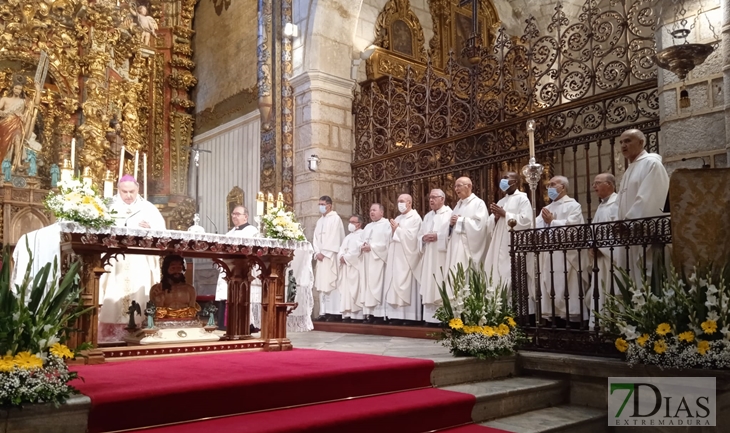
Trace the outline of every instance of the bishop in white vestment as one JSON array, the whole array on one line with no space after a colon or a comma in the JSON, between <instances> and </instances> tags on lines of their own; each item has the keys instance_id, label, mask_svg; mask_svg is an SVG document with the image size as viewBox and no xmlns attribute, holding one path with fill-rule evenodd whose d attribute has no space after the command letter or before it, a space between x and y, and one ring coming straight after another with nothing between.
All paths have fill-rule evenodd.
<instances>
[{"instance_id":1,"label":"bishop in white vestment","mask_svg":"<svg viewBox=\"0 0 730 433\"><path fill-rule=\"evenodd\" d=\"M369 316L368 320L372 322L377 317L384 318L383 297L383 292L385 268L388 257L388 251L392 230L390 223L383 218L384 210L382 204L376 203L370 207L370 216L371 222L364 228L362 236L361 259L359 270L360 274L360 302L363 306L363 314Z\"/></svg>"},{"instance_id":2,"label":"bishop in white vestment","mask_svg":"<svg viewBox=\"0 0 730 433\"><path fill-rule=\"evenodd\" d=\"M640 130L632 129L624 132L620 137L621 150L624 156L629 161L629 165L621 180L618 196L618 216L619 220L655 217L663 215L663 210L669 187L669 178L660 155L646 152L644 148L646 138ZM644 275L644 251L642 246L630 247L628 264L625 251L620 254L617 263L624 268L628 267L631 278L640 286ZM650 276L654 254L661 253L660 249L650 246L647 250L646 265L646 278Z\"/></svg>"},{"instance_id":3,"label":"bishop in white vestment","mask_svg":"<svg viewBox=\"0 0 730 433\"><path fill-rule=\"evenodd\" d=\"M332 210L332 199L328 196L321 196L319 202L319 210L322 216L317 222L312 243L316 263L314 287L319 293L319 314L322 321L325 315L340 315L340 294L336 287L338 272L337 254L345 236L342 221L337 212Z\"/></svg>"},{"instance_id":4,"label":"bishop in white vestment","mask_svg":"<svg viewBox=\"0 0 730 433\"><path fill-rule=\"evenodd\" d=\"M589 320L584 304L580 299L581 289L585 294L590 273L586 254L580 256L583 271L579 277L579 250L568 250L567 252L557 251L553 253L543 252L540 256L541 313L544 318L552 319L553 312L551 292L554 288L554 296L555 317L566 319L566 309L569 314L569 321ZM548 195L552 201L549 205L545 206L536 220L536 228L555 227L580 224L584 223L581 206L576 200L567 196L568 180L562 176L555 176L550 181L548 189ZM566 308L565 291L567 287L570 305Z\"/></svg>"},{"instance_id":5,"label":"bishop in white vestment","mask_svg":"<svg viewBox=\"0 0 730 433\"><path fill-rule=\"evenodd\" d=\"M472 192L472 181L467 177L460 177L455 183L455 192L460 199L454 208L450 220L450 235L447 256L448 271L456 272L457 266L460 262L466 271L471 260L477 268L483 262L487 248L489 237L487 226L488 212L486 204ZM451 287L447 287L452 296Z\"/></svg>"},{"instance_id":6,"label":"bishop in white vestment","mask_svg":"<svg viewBox=\"0 0 730 433\"><path fill-rule=\"evenodd\" d=\"M586 298L587 305L591 312L589 326L593 326L595 317L593 313L595 310L595 297L597 292L599 297L598 308L602 309L605 299L605 294L611 292L612 284L614 288L614 294L618 293L618 288L613 281L611 269L619 250L614 249L613 253L610 248L600 248L596 250L589 250L590 258L594 259L593 254L596 254L595 261L598 269L597 282L595 276L591 276L591 291ZM617 195L615 192L615 179L613 175L609 173L604 173L596 176L592 186L601 201L592 220L593 224L612 222L618 220L618 210ZM593 267L593 261L589 264Z\"/></svg>"},{"instance_id":7,"label":"bishop in white vestment","mask_svg":"<svg viewBox=\"0 0 730 433\"><path fill-rule=\"evenodd\" d=\"M337 285L341 302L340 309L344 321L359 320L363 320L362 309L362 305L359 300L360 294L360 277L359 270L362 241L362 218L358 215L352 215L349 220L348 227L349 234L345 238L338 252L337 258L339 265Z\"/></svg>"},{"instance_id":8,"label":"bishop in white vestment","mask_svg":"<svg viewBox=\"0 0 730 433\"><path fill-rule=\"evenodd\" d=\"M159 256L136 255L130 254L123 257L113 258L105 270L109 271L101 276L99 297L102 304L99 316L100 323L98 340L102 342L121 341L127 332L125 328L129 321L129 308L133 299L142 306L146 306L151 286L161 281ZM139 229L166 230L166 223L158 209L150 202L139 196L139 185L131 175L124 175L118 183L118 194L114 196L111 208L117 212L115 225ZM137 324L141 324L143 317L135 317Z\"/></svg>"},{"instance_id":9,"label":"bishop in white vestment","mask_svg":"<svg viewBox=\"0 0 730 433\"><path fill-rule=\"evenodd\" d=\"M445 205L445 193L439 189L435 189L430 192L429 203L431 210L424 218L418 236L418 243L421 254L421 259L415 275L420 287L421 300L423 305L423 320L427 323L441 323L434 316L438 307L442 304L439 288L443 284L445 273L447 272L446 257L448 243L449 222L452 212L451 208Z\"/></svg>"},{"instance_id":10,"label":"bishop in white vestment","mask_svg":"<svg viewBox=\"0 0 730 433\"><path fill-rule=\"evenodd\" d=\"M392 235L390 243L384 281L386 293L387 310L386 314L390 320L420 320L421 315L417 282L415 274L420 258L420 253L418 235L422 223L422 219L416 210L412 209L412 197L407 194L401 194L398 199L398 209L401 214L394 219L389 220L392 230Z\"/></svg>"}]
</instances>

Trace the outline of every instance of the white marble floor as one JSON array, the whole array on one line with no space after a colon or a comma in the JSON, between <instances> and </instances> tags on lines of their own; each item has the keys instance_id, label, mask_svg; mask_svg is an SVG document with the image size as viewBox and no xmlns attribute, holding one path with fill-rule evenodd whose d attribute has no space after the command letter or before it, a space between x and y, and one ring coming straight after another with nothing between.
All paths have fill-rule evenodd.
<instances>
[{"instance_id":1,"label":"white marble floor","mask_svg":"<svg viewBox=\"0 0 730 433\"><path fill-rule=\"evenodd\" d=\"M403 357L443 360L454 359L447 349L435 340L369 335L340 333L316 331L301 333L288 333L287 337L292 341L294 348L326 350L355 353Z\"/></svg>"}]
</instances>

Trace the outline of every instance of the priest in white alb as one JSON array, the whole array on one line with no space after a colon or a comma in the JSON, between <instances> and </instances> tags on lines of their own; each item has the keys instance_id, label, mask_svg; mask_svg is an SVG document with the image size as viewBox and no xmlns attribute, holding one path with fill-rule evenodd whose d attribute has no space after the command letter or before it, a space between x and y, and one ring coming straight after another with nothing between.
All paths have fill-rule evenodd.
<instances>
[{"instance_id":1,"label":"priest in white alb","mask_svg":"<svg viewBox=\"0 0 730 433\"><path fill-rule=\"evenodd\" d=\"M446 256L448 243L449 222L452 212L451 208L445 205L445 193L440 189L433 189L429 195L429 204L431 211L425 215L418 236L421 259L415 275L420 287L421 300L423 307L423 319L426 323L438 326L440 322L435 316L436 310L442 303L439 288L443 282L446 270Z\"/></svg>"},{"instance_id":2,"label":"priest in white alb","mask_svg":"<svg viewBox=\"0 0 730 433\"><path fill-rule=\"evenodd\" d=\"M102 305L99 316L99 342L120 342L127 333L125 329L129 322L129 309L133 300L142 306L146 305L151 287L161 280L159 256L136 255L131 254L124 256L110 259L110 265L106 267L107 272L101 276L99 297ZM116 211L115 225L132 229L165 230L166 226L165 221L157 207L139 195L139 185L132 175L125 175L118 182L118 192L113 198L111 209ZM143 317L135 317L139 326Z\"/></svg>"},{"instance_id":3,"label":"priest in white alb","mask_svg":"<svg viewBox=\"0 0 730 433\"><path fill-rule=\"evenodd\" d=\"M621 151L623 155L630 163L622 177L617 199L619 220L623 220L654 217L664 215L663 209L667 197L669 186L669 177L664 166L660 155L653 153L648 153L644 148L646 141L645 135L637 129L631 129L622 133L620 140ZM628 268L630 277L640 286L644 273L644 250L642 246L634 246L630 248L627 261L626 253L620 254L617 263L624 268ZM649 246L647 250L646 259L646 277L651 276L651 269L655 254L661 253L661 247Z\"/></svg>"},{"instance_id":4,"label":"priest in white alb","mask_svg":"<svg viewBox=\"0 0 730 433\"><path fill-rule=\"evenodd\" d=\"M595 298L598 294L598 308L602 309L606 293L611 293L613 287L614 294L618 293L618 289L613 280L612 266L620 249L599 248L589 250L590 266L597 265L598 273L591 276L592 290L586 298L586 303L591 312L589 326L593 326L595 317L593 313L596 308ZM592 220L592 224L606 223L618 220L618 208L615 178L611 173L600 173L594 179L592 188L599 198L600 203Z\"/></svg>"},{"instance_id":5,"label":"priest in white alb","mask_svg":"<svg viewBox=\"0 0 730 433\"><path fill-rule=\"evenodd\" d=\"M553 300L550 293L554 290L554 315L556 319L567 319L572 322L576 322L588 319L587 311L580 297L581 289L585 294L591 269L587 264L587 254L574 250L562 251L558 249L551 254L547 252L541 253L540 258L541 313L543 318L553 319ZM563 176L556 176L549 180L548 191L548 196L553 201L542 209L536 220L536 228L557 227L572 225L583 224L584 220L580 203L567 195L569 184L568 179ZM569 297L569 305L566 309L565 292L567 287ZM582 264L583 271L579 275L579 270Z\"/></svg>"},{"instance_id":6,"label":"priest in white alb","mask_svg":"<svg viewBox=\"0 0 730 433\"><path fill-rule=\"evenodd\" d=\"M383 292L385 268L388 258L388 249L391 237L392 229L389 221L384 218L384 209L382 205L374 202L371 206L369 213L371 221L364 229L362 234L361 259L359 270L360 274L360 302L363 306L363 315L367 317L363 319L370 323L383 323L385 314L383 304Z\"/></svg>"},{"instance_id":7,"label":"priest in white alb","mask_svg":"<svg viewBox=\"0 0 730 433\"><path fill-rule=\"evenodd\" d=\"M340 320L340 294L336 286L338 275L338 266L337 255L345 235L342 221L337 212L332 209L333 203L330 196L322 196L319 200L319 211L322 215L316 225L312 245L316 263L314 287L319 294L319 315L318 320Z\"/></svg>"},{"instance_id":8,"label":"priest in white alb","mask_svg":"<svg viewBox=\"0 0 730 433\"><path fill-rule=\"evenodd\" d=\"M360 292L360 278L359 269L361 252L360 248L362 244L362 231L363 219L358 215L353 215L349 217L348 230L349 234L345 238L339 250L337 258L339 266L337 285L337 290L339 291L341 303L340 309L344 323L354 320L361 321L363 318L362 309L362 305L359 300Z\"/></svg>"},{"instance_id":9,"label":"priest in white alb","mask_svg":"<svg viewBox=\"0 0 730 433\"><path fill-rule=\"evenodd\" d=\"M456 180L454 187L459 200L452 213L450 220L450 235L447 256L448 272L455 272L459 263L463 264L464 270L468 269L471 260L477 268L483 263L489 239L489 234L487 228L488 212L486 204L472 192L472 181L467 177L461 177ZM449 296L453 295L451 287L446 287L450 291Z\"/></svg>"},{"instance_id":10,"label":"priest in white alb","mask_svg":"<svg viewBox=\"0 0 730 433\"><path fill-rule=\"evenodd\" d=\"M422 223L422 219L416 210L412 208L413 198L408 194L401 194L398 198L397 206L400 213L395 219L389 220L392 231L384 282L387 306L386 313L391 324L403 324L402 320L415 321L421 320L421 312L417 282L415 274L421 257L418 234Z\"/></svg>"}]
</instances>

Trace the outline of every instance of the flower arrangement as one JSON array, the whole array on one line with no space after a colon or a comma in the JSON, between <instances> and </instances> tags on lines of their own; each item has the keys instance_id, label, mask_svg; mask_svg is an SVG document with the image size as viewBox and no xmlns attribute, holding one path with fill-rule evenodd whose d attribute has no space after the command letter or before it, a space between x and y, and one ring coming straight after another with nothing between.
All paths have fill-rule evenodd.
<instances>
[{"instance_id":1,"label":"flower arrangement","mask_svg":"<svg viewBox=\"0 0 730 433\"><path fill-rule=\"evenodd\" d=\"M652 280L636 284L625 271L617 280L619 292L616 296L607 295L604 310L596 316L602 319L606 330L620 337L615 340L615 347L623 353L630 364L647 364L667 368L730 368L730 324L728 320L730 293L726 277L708 272L699 277L696 270L685 282L674 270L667 271L655 265Z\"/></svg>"},{"instance_id":2,"label":"flower arrangement","mask_svg":"<svg viewBox=\"0 0 730 433\"><path fill-rule=\"evenodd\" d=\"M68 370L65 360L74 357L74 353L63 344L74 320L88 311L79 307L80 288L76 281L80 263L73 263L63 279L59 282L56 263L48 263L32 279L30 275L32 257L26 270L22 284L12 287L9 272L10 256L5 252L3 256L3 265L0 274L0 406L17 406L28 403L62 403L76 391L68 384L77 374Z\"/></svg>"},{"instance_id":3,"label":"flower arrangement","mask_svg":"<svg viewBox=\"0 0 730 433\"><path fill-rule=\"evenodd\" d=\"M513 318L508 296L508 289L506 285L492 283L492 276L487 276L484 270L471 263L466 271L461 263L456 268L450 270L446 279L439 287L443 305L436 311L436 318L449 325L441 334L440 341L456 356L474 356L482 359L512 354L519 343L523 341L524 335L517 325Z\"/></svg>"},{"instance_id":4,"label":"flower arrangement","mask_svg":"<svg viewBox=\"0 0 730 433\"><path fill-rule=\"evenodd\" d=\"M301 226L297 221L293 212L285 210L282 206L271 209L268 213L261 216L261 222L263 226L263 232L265 237L283 240L289 240L304 241L305 237Z\"/></svg>"},{"instance_id":5,"label":"flower arrangement","mask_svg":"<svg viewBox=\"0 0 730 433\"><path fill-rule=\"evenodd\" d=\"M63 181L58 184L58 193L50 192L44 201L45 207L53 213L56 218L75 222L90 228L103 228L111 226L115 221L113 217L114 212L109 210L110 199L103 199L94 188L77 179L73 179L69 181Z\"/></svg>"}]
</instances>

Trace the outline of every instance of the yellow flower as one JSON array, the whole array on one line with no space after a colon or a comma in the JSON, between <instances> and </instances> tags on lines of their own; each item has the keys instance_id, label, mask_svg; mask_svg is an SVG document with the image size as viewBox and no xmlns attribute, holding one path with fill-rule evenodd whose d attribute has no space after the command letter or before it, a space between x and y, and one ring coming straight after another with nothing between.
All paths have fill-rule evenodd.
<instances>
[{"instance_id":1,"label":"yellow flower","mask_svg":"<svg viewBox=\"0 0 730 433\"><path fill-rule=\"evenodd\" d=\"M705 355L710 348L710 345L708 341L700 340L698 340L697 350L701 355Z\"/></svg>"},{"instance_id":2,"label":"yellow flower","mask_svg":"<svg viewBox=\"0 0 730 433\"><path fill-rule=\"evenodd\" d=\"M454 318L449 321L449 327L456 330L462 329L464 326L462 320L458 318Z\"/></svg>"},{"instance_id":3,"label":"yellow flower","mask_svg":"<svg viewBox=\"0 0 730 433\"><path fill-rule=\"evenodd\" d=\"M694 339L694 335L692 331L687 331L679 334L678 338L680 341L684 341L690 343L695 340Z\"/></svg>"},{"instance_id":4,"label":"yellow flower","mask_svg":"<svg viewBox=\"0 0 730 433\"><path fill-rule=\"evenodd\" d=\"M615 342L615 346L619 351L623 353L627 351L628 347L628 342L622 338L617 338Z\"/></svg>"},{"instance_id":5,"label":"yellow flower","mask_svg":"<svg viewBox=\"0 0 730 433\"><path fill-rule=\"evenodd\" d=\"M17 353L14 358L15 364L19 367L25 369L38 368L42 368L43 364L42 360L38 356L34 355L27 351Z\"/></svg>"},{"instance_id":6,"label":"yellow flower","mask_svg":"<svg viewBox=\"0 0 730 433\"><path fill-rule=\"evenodd\" d=\"M648 334L644 334L637 338L637 343L640 345L638 346L644 347L649 337L649 335Z\"/></svg>"},{"instance_id":7,"label":"yellow flower","mask_svg":"<svg viewBox=\"0 0 730 433\"><path fill-rule=\"evenodd\" d=\"M657 354L661 354L665 352L666 352L667 346L664 340L659 340L654 343L654 350Z\"/></svg>"},{"instance_id":8,"label":"yellow flower","mask_svg":"<svg viewBox=\"0 0 730 433\"><path fill-rule=\"evenodd\" d=\"M716 321L712 320L707 320L701 324L701 327L705 334L711 335L717 331L717 325Z\"/></svg>"},{"instance_id":9,"label":"yellow flower","mask_svg":"<svg viewBox=\"0 0 730 433\"><path fill-rule=\"evenodd\" d=\"M497 328L495 332L500 336L504 336L509 334L510 330L508 326L504 324L500 324Z\"/></svg>"},{"instance_id":10,"label":"yellow flower","mask_svg":"<svg viewBox=\"0 0 730 433\"><path fill-rule=\"evenodd\" d=\"M476 333L480 332L480 327L478 326L464 326L463 330L464 330L465 333L470 334Z\"/></svg>"},{"instance_id":11,"label":"yellow flower","mask_svg":"<svg viewBox=\"0 0 730 433\"><path fill-rule=\"evenodd\" d=\"M15 363L12 356L8 357L7 356L1 359L0 360L0 372L8 372L12 370L15 366ZM11 359L6 359L9 358Z\"/></svg>"},{"instance_id":12,"label":"yellow flower","mask_svg":"<svg viewBox=\"0 0 730 433\"><path fill-rule=\"evenodd\" d=\"M482 334L487 335L485 336L491 337L495 335L495 331L493 327L489 326L486 326L482 327Z\"/></svg>"},{"instance_id":13,"label":"yellow flower","mask_svg":"<svg viewBox=\"0 0 730 433\"><path fill-rule=\"evenodd\" d=\"M509 326L514 327L516 326L516 323L513 318L508 316L505 320Z\"/></svg>"},{"instance_id":14,"label":"yellow flower","mask_svg":"<svg viewBox=\"0 0 730 433\"><path fill-rule=\"evenodd\" d=\"M65 358L70 359L74 357L74 355L67 346L63 345L59 343L56 343L50 347L50 353L59 358Z\"/></svg>"},{"instance_id":15,"label":"yellow flower","mask_svg":"<svg viewBox=\"0 0 730 433\"><path fill-rule=\"evenodd\" d=\"M663 336L671 332L671 326L667 323L662 323L657 327L656 332L658 335Z\"/></svg>"}]
</instances>

